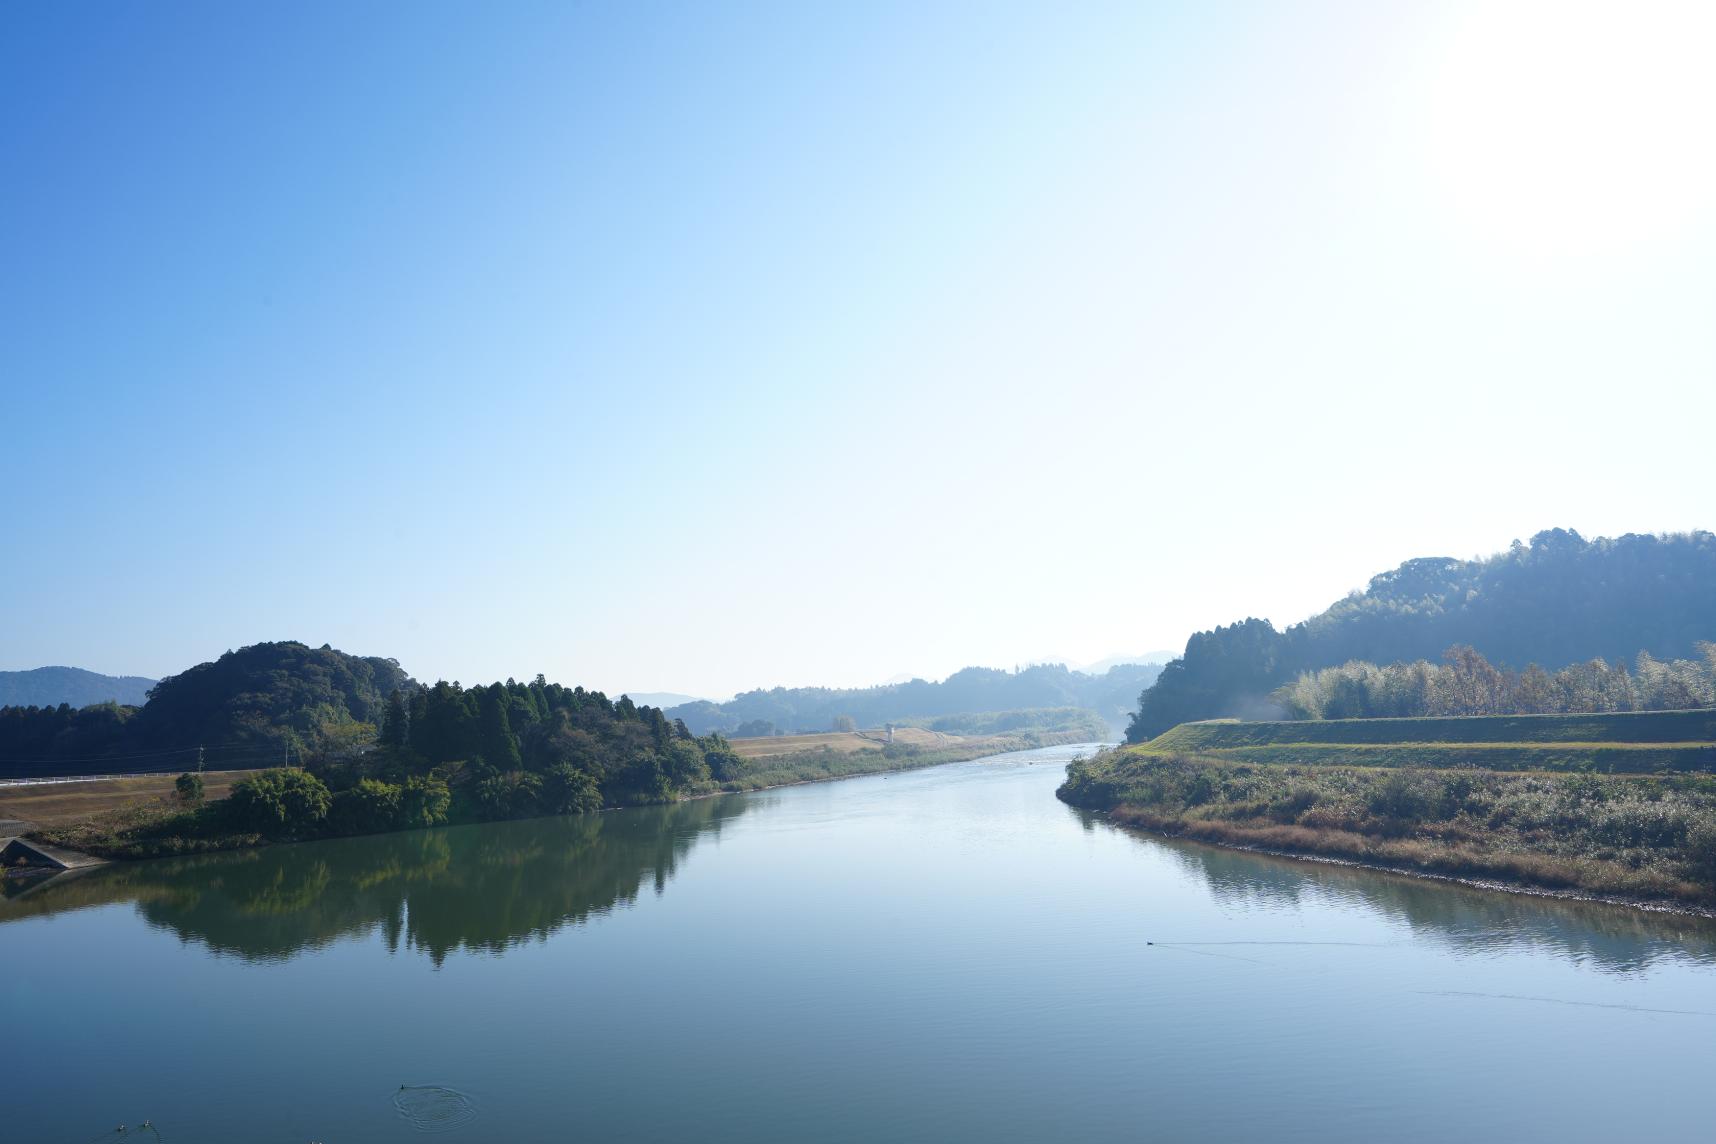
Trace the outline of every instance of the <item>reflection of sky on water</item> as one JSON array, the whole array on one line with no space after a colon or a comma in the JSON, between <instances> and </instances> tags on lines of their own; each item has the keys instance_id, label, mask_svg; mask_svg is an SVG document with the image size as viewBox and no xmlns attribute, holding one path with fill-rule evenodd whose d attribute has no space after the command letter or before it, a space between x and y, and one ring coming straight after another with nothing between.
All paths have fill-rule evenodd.
<instances>
[{"instance_id":1,"label":"reflection of sky on water","mask_svg":"<svg viewBox=\"0 0 1716 1144\"><path fill-rule=\"evenodd\" d=\"M1216 901L1230 907L1293 914L1316 908L1355 909L1378 915L1416 939L1436 943L1453 956L1485 957L1514 952L1549 953L1614 973L1638 973L1666 960L1716 964L1716 919L1567 898L1491 890L1441 879L1420 878L1336 863L1275 857L1194 842L1138 836L1166 850L1180 869L1205 883ZM1091 825L1111 829L1101 817L1080 814Z\"/></svg>"}]
</instances>

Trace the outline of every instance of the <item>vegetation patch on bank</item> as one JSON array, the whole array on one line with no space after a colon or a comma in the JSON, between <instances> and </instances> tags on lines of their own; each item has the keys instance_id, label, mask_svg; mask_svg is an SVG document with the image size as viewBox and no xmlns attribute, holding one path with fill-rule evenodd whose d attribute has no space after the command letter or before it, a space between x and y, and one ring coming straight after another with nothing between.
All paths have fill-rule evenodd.
<instances>
[{"instance_id":1,"label":"vegetation patch on bank","mask_svg":"<svg viewBox=\"0 0 1716 1144\"><path fill-rule=\"evenodd\" d=\"M1118 822L1162 833L1220 843L1348 859L1414 872L1511 882L1530 887L1705 906L1716 905L1716 777L1696 774L1657 776L1525 773L1459 768L1271 765L1126 747L1074 762L1058 795L1071 805L1109 813Z\"/></svg>"}]
</instances>

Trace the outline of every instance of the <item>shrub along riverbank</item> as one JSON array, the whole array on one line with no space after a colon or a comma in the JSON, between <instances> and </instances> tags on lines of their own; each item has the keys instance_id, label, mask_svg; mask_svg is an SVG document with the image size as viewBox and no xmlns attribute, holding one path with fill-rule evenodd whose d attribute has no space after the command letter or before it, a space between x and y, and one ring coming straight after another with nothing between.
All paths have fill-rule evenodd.
<instances>
[{"instance_id":1,"label":"shrub along riverbank","mask_svg":"<svg viewBox=\"0 0 1716 1144\"><path fill-rule=\"evenodd\" d=\"M1716 777L1707 774L1619 775L1495 771L1468 765L1442 768L1275 764L1135 747L1108 751L1074 763L1057 795L1073 806L1109 813L1118 823L1210 842L1353 860L1413 872L1517 883L1522 886L1709 907L1716 906Z\"/></svg>"}]
</instances>

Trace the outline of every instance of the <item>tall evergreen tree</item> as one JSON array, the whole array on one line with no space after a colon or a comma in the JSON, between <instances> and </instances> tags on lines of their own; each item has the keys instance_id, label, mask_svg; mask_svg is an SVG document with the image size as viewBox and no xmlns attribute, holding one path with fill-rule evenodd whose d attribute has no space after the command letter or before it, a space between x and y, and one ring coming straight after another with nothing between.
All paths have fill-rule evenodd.
<instances>
[{"instance_id":1,"label":"tall evergreen tree","mask_svg":"<svg viewBox=\"0 0 1716 1144\"><path fill-rule=\"evenodd\" d=\"M395 689L389 697L388 705L383 717L379 740L382 746L395 749L406 749L410 742L410 717L404 694L401 690Z\"/></svg>"},{"instance_id":2,"label":"tall evergreen tree","mask_svg":"<svg viewBox=\"0 0 1716 1144\"><path fill-rule=\"evenodd\" d=\"M479 725L478 737L479 751L491 766L502 772L521 770L523 764L508 712L509 696L505 685L497 683L487 688L476 688Z\"/></svg>"}]
</instances>

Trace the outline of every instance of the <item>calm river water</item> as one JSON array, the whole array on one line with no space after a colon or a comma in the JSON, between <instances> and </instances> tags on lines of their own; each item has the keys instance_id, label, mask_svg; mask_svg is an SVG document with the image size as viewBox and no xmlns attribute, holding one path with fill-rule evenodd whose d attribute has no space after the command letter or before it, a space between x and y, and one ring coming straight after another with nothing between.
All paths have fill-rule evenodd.
<instances>
[{"instance_id":1,"label":"calm river water","mask_svg":"<svg viewBox=\"0 0 1716 1144\"><path fill-rule=\"evenodd\" d=\"M593 816L457 828L115 867L49 884L0 904L0 1026L7 1034L0 1139L34 1144L139 1138L176 1144L444 1141L1657 1140L1712 1140L1710 1080L1716 1061L1716 926L1703 921L1489 892L1131 836L1061 805L1052 794L1074 749L1058 748L912 772Z\"/></svg>"}]
</instances>

